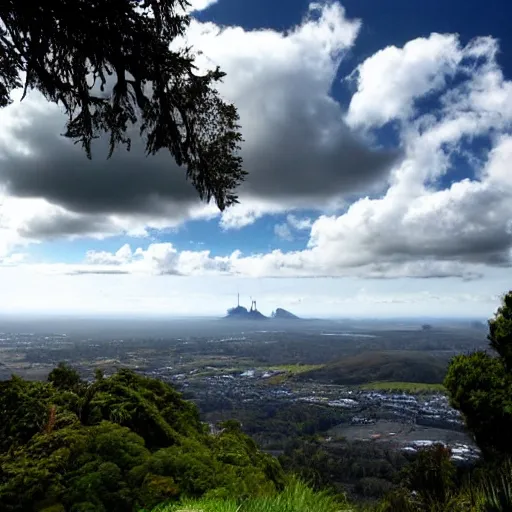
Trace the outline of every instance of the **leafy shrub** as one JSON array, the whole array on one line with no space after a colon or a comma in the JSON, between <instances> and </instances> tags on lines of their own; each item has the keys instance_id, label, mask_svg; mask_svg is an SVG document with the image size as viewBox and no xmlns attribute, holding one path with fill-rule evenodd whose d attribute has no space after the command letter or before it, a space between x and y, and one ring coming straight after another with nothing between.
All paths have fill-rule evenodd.
<instances>
[{"instance_id":1,"label":"leafy shrub","mask_svg":"<svg viewBox=\"0 0 512 512\"><path fill-rule=\"evenodd\" d=\"M83 382L72 369L60 364L49 376L48 382L29 382L16 377L0 383L0 410L4 411L0 428L0 510L7 512L22 512L29 510L39 512L125 512L154 506L163 501L211 494L245 497L274 492L283 486L284 474L276 459L259 451L253 441L240 431L239 424L231 423L217 436L210 436L200 421L197 409L166 383L123 370L108 378L98 375L94 383Z\"/></svg>"}]
</instances>

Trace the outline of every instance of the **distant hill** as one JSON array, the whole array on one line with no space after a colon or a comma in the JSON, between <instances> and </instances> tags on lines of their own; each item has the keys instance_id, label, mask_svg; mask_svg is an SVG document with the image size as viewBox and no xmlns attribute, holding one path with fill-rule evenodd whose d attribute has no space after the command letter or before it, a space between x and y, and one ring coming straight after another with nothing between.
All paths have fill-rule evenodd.
<instances>
[{"instance_id":1,"label":"distant hill","mask_svg":"<svg viewBox=\"0 0 512 512\"><path fill-rule=\"evenodd\" d=\"M265 316L256 309L250 310L242 306L238 306L228 310L227 315L225 318L229 319L252 320L264 320L269 318Z\"/></svg>"},{"instance_id":2,"label":"distant hill","mask_svg":"<svg viewBox=\"0 0 512 512\"><path fill-rule=\"evenodd\" d=\"M249 310L242 306L239 305L229 309L225 318L231 319L252 320L266 320L270 318L261 313L256 309ZM271 318L278 320L299 320L299 317L288 311L282 308L277 308L272 314Z\"/></svg>"},{"instance_id":3,"label":"distant hill","mask_svg":"<svg viewBox=\"0 0 512 512\"><path fill-rule=\"evenodd\" d=\"M321 368L300 374L297 378L301 380L306 379L317 380L323 382L330 382L340 385L355 385L378 381L429 383L430 384L442 383L448 366L448 359L441 359L422 351L383 351L379 352L365 352L344 358L326 365Z\"/></svg>"},{"instance_id":4,"label":"distant hill","mask_svg":"<svg viewBox=\"0 0 512 512\"><path fill-rule=\"evenodd\" d=\"M282 308L278 308L272 313L272 318L279 319L299 319L299 317L288 311Z\"/></svg>"}]
</instances>

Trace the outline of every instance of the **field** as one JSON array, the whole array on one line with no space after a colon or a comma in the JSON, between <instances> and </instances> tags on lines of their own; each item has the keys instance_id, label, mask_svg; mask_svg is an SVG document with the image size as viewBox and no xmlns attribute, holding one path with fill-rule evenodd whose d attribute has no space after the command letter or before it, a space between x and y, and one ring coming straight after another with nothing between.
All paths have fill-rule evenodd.
<instances>
[{"instance_id":1,"label":"field","mask_svg":"<svg viewBox=\"0 0 512 512\"><path fill-rule=\"evenodd\" d=\"M408 382L393 382L382 381L378 382L373 382L361 385L360 389L367 391L401 392L412 394L437 393L444 393L446 388L441 384L435 384Z\"/></svg>"},{"instance_id":2,"label":"field","mask_svg":"<svg viewBox=\"0 0 512 512\"><path fill-rule=\"evenodd\" d=\"M300 364L271 366L266 369L273 371L277 371L287 373L291 375L295 375L316 370L317 370L323 367L323 365L302 364L298 363Z\"/></svg>"}]
</instances>

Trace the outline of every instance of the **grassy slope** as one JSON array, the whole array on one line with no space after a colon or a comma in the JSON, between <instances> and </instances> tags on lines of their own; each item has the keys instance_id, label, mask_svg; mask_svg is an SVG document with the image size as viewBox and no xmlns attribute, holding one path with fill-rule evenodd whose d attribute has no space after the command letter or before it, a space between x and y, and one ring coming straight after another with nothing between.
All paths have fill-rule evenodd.
<instances>
[{"instance_id":1,"label":"grassy slope","mask_svg":"<svg viewBox=\"0 0 512 512\"><path fill-rule=\"evenodd\" d=\"M303 483L297 480L292 480L282 492L274 496L255 497L244 501L207 499L184 501L175 504L165 505L156 508L151 512L317 512L348 512L353 510L350 505L324 492L316 492Z\"/></svg>"},{"instance_id":2,"label":"grassy slope","mask_svg":"<svg viewBox=\"0 0 512 512\"><path fill-rule=\"evenodd\" d=\"M326 382L331 382L342 385L357 385L382 381L439 384L443 381L446 371L448 360L440 359L426 352L420 351L381 351L379 352L364 352L353 356L349 356L329 364L321 368L299 374L296 378L311 379Z\"/></svg>"},{"instance_id":3,"label":"grassy slope","mask_svg":"<svg viewBox=\"0 0 512 512\"><path fill-rule=\"evenodd\" d=\"M267 385L272 386L281 385L289 379L295 377L299 375L308 373L313 371L322 369L324 365L298 364L294 365L285 365L273 366L264 368L265 370L276 371L282 372L268 378L265 382Z\"/></svg>"},{"instance_id":4,"label":"grassy slope","mask_svg":"<svg viewBox=\"0 0 512 512\"><path fill-rule=\"evenodd\" d=\"M432 384L412 382L397 382L382 381L378 382L373 382L359 386L361 389L373 391L390 391L405 392L415 394L438 392L445 394L446 390L442 384Z\"/></svg>"}]
</instances>

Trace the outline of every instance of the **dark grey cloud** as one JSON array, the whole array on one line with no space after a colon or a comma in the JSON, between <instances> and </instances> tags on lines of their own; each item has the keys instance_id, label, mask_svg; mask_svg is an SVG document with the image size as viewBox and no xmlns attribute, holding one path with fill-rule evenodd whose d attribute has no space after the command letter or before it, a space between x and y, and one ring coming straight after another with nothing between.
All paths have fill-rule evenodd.
<instances>
[{"instance_id":1,"label":"dark grey cloud","mask_svg":"<svg viewBox=\"0 0 512 512\"><path fill-rule=\"evenodd\" d=\"M285 199L297 204L304 200L320 206L327 199L367 192L375 186L384 186L391 167L401 156L398 150L373 149L348 128L342 119L343 113L338 103L326 96L312 98L310 102L305 102L306 94L300 93L290 94L282 100L281 114L268 122L268 129L256 146L250 145L244 150L244 162L251 174L240 190L249 195L269 199Z\"/></svg>"},{"instance_id":2,"label":"dark grey cloud","mask_svg":"<svg viewBox=\"0 0 512 512\"><path fill-rule=\"evenodd\" d=\"M24 237L46 237L76 235L98 232L109 232L114 229L106 216L113 215L166 220L171 224L187 218L192 210L200 205L195 189L185 178L185 168L178 167L169 153L163 151L154 156L147 157L144 152L144 143L135 132L131 151L120 148L107 160L107 140L99 140L93 146L93 158L89 161L81 148L62 136L64 117L53 109L43 113L36 109L26 108L19 108L28 123L11 129L11 136L31 151L28 155L11 146L0 143L0 152L3 158L0 168L0 180L10 195L22 198L41 198L64 209L61 214L33 220L19 232ZM321 209L327 199L366 190L376 183L382 183L398 154L369 149L352 134L342 121L340 107L333 101L317 102L313 113L308 112L307 106L301 106L301 97L290 97L281 107L281 114L276 122L264 118L268 128L264 134L253 134L249 123L243 153L245 165L250 174L240 191L241 199L248 197L265 200L279 200L292 207L299 207L305 203Z\"/></svg>"},{"instance_id":3,"label":"dark grey cloud","mask_svg":"<svg viewBox=\"0 0 512 512\"><path fill-rule=\"evenodd\" d=\"M53 215L33 218L28 224L19 228L18 231L21 236L27 238L38 238L40 237L50 239L62 236L72 236L87 235L93 233L103 234L114 233L112 226L104 216L98 215L82 215L72 214L66 211L61 211Z\"/></svg>"},{"instance_id":4,"label":"dark grey cloud","mask_svg":"<svg viewBox=\"0 0 512 512\"><path fill-rule=\"evenodd\" d=\"M132 150L129 152L122 148L115 152L111 159L106 159L107 149L106 140L100 140L93 147L93 159L89 161L81 147L59 135L63 130L63 117L52 111L44 115L33 112L29 119L30 125L12 129L11 135L31 150L29 156L4 147L0 148L4 158L0 171L0 180L6 184L8 193L18 197L38 197L43 198L72 212L91 214L129 214L176 215L192 203L197 203L196 191L185 179L185 169L177 166L169 153L163 152L151 157L145 157L142 140L134 133Z\"/></svg>"},{"instance_id":5,"label":"dark grey cloud","mask_svg":"<svg viewBox=\"0 0 512 512\"><path fill-rule=\"evenodd\" d=\"M480 279L484 276L482 272L455 260L451 260L445 261L432 259L414 260L408 261L379 262L369 265L358 277L365 279L394 279L403 277L421 279L444 279L456 277L464 281L471 281Z\"/></svg>"}]
</instances>

